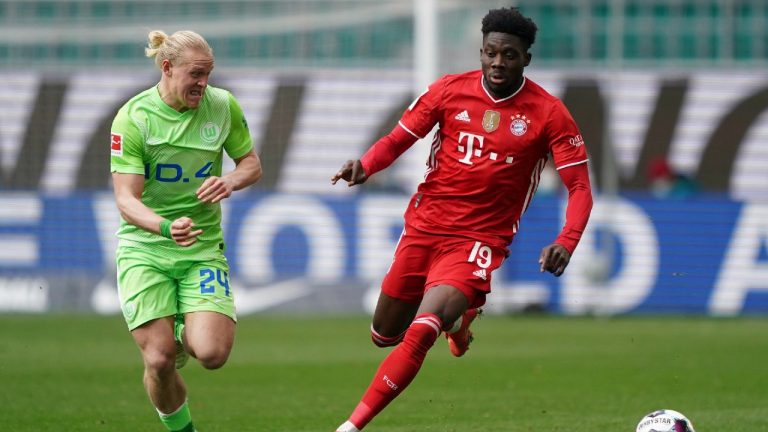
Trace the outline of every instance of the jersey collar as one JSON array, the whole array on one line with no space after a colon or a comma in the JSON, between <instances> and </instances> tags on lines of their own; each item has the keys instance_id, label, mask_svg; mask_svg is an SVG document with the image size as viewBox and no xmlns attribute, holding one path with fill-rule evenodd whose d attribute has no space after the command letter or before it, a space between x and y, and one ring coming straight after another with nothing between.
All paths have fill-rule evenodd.
<instances>
[{"instance_id":1,"label":"jersey collar","mask_svg":"<svg viewBox=\"0 0 768 432\"><path fill-rule=\"evenodd\" d=\"M514 91L511 95L501 99L495 99L488 91L484 84L485 78L481 73L481 82L480 84L482 89L491 101L498 103L506 101L512 98L522 90L526 84L527 78L523 75L523 80L521 84L518 89Z\"/></svg>"},{"instance_id":2,"label":"jersey collar","mask_svg":"<svg viewBox=\"0 0 768 432\"><path fill-rule=\"evenodd\" d=\"M180 117L184 115L191 110L187 110L180 112L176 110L170 106L161 98L160 93L159 84L154 87L152 93L152 97L156 104L160 109L162 111L170 115L174 115Z\"/></svg>"}]
</instances>

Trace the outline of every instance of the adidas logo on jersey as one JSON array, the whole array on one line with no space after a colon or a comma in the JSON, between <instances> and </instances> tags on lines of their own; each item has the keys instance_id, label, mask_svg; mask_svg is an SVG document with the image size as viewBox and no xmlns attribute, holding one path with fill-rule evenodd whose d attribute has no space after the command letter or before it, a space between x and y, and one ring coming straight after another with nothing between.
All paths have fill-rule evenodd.
<instances>
[{"instance_id":1,"label":"adidas logo on jersey","mask_svg":"<svg viewBox=\"0 0 768 432\"><path fill-rule=\"evenodd\" d=\"M473 274L474 275L484 280L487 280L487 274L485 269L481 269L474 271Z\"/></svg>"},{"instance_id":2,"label":"adidas logo on jersey","mask_svg":"<svg viewBox=\"0 0 768 432\"><path fill-rule=\"evenodd\" d=\"M455 119L461 121L466 122L470 122L470 118L468 112L465 110L455 116Z\"/></svg>"}]
</instances>

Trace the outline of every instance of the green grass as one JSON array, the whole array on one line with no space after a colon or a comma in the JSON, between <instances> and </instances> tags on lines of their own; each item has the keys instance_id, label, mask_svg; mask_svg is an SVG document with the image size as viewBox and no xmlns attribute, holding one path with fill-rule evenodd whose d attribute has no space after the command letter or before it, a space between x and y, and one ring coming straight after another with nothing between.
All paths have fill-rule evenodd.
<instances>
[{"instance_id":1,"label":"green grass","mask_svg":"<svg viewBox=\"0 0 768 432\"><path fill-rule=\"evenodd\" d=\"M460 360L450 357L445 340L440 338L413 384L367 427L366 431L454 431L633 431L638 420L646 413L662 407L681 411L693 420L699 432L725 430L732 432L763 430L768 416L768 342L768 319L648 318L618 318L486 317L475 323L476 340L470 352ZM236 345L228 364L219 371L206 371L192 361L184 370L194 419L201 431L332 431L353 409L386 351L370 344L367 317L319 318L258 316L241 318ZM141 358L120 317L0 315L0 429L15 432L38 431L163 431L141 385Z\"/></svg>"}]
</instances>

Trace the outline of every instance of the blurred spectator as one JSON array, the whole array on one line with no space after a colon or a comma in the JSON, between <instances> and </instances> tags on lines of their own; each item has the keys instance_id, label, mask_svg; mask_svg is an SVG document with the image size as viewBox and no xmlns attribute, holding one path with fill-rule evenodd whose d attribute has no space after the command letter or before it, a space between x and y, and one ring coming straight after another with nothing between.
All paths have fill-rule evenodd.
<instances>
[{"instance_id":1,"label":"blurred spectator","mask_svg":"<svg viewBox=\"0 0 768 432\"><path fill-rule=\"evenodd\" d=\"M683 174L674 171L665 157L657 157L652 160L648 167L648 178L651 191L654 196L661 198L686 198L692 196L698 191L698 187L693 179Z\"/></svg>"}]
</instances>

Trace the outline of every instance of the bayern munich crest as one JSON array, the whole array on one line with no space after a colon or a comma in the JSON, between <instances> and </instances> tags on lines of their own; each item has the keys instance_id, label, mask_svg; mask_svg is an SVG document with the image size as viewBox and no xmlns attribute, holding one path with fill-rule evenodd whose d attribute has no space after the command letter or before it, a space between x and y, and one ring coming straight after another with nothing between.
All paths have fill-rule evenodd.
<instances>
[{"instance_id":1,"label":"bayern munich crest","mask_svg":"<svg viewBox=\"0 0 768 432\"><path fill-rule=\"evenodd\" d=\"M518 136L522 136L527 132L530 121L525 115L517 114L511 118L512 120L510 126L510 130L513 135Z\"/></svg>"}]
</instances>

